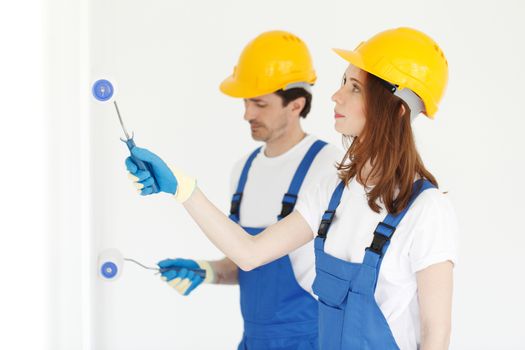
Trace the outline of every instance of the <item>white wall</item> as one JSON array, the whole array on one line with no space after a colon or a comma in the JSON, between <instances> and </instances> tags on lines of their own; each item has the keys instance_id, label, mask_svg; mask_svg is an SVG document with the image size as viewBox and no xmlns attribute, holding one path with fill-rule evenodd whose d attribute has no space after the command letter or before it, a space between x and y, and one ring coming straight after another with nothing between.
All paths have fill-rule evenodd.
<instances>
[{"instance_id":1,"label":"white wall","mask_svg":"<svg viewBox=\"0 0 525 350\"><path fill-rule=\"evenodd\" d=\"M0 200L0 349L36 349L49 343L49 313L51 308L49 304L49 256L47 231L49 194L48 183L48 130L44 113L43 77L42 7L38 1L21 1L17 2L0 2L0 165L0 181L2 185Z\"/></svg>"},{"instance_id":2,"label":"white wall","mask_svg":"<svg viewBox=\"0 0 525 350\"><path fill-rule=\"evenodd\" d=\"M90 83L97 77L111 77L117 86L117 99L128 128L135 131L137 144L152 149L174 164L197 176L201 187L218 206L228 210L228 178L231 164L255 146L242 119L242 103L219 93L217 84L230 73L244 44L262 31L282 28L296 33L309 44L319 76L314 92L314 109L304 124L308 131L340 145L340 137L333 131L331 94L337 87L346 64L329 50L333 47L354 48L360 41L385 28L404 25L416 27L430 34L443 48L450 64L450 83L436 121L420 119L416 123L416 136L423 159L453 199L461 224L461 260L456 271L453 339L451 349L520 349L525 341L520 316L525 313L521 252L525 230L519 226L524 191L519 182L525 175L523 130L525 117L520 99L525 75L521 66L525 59L523 14L525 7L517 1L479 2L441 2L399 1L395 2L219 1L196 2L117 0L79 0L75 2L49 0L45 3L47 96L49 128L38 126L49 138L50 155L49 244L39 243L51 253L50 326L49 346L53 349L232 349L240 338L242 325L238 305L238 290L234 287L203 286L189 298L183 298L159 281L157 276L128 264L119 280L106 284L95 277L96 256L101 249L115 246L127 256L152 264L165 257L219 258L222 254L205 239L178 204L162 196L143 198L134 193L124 171L125 146L117 139L122 136L112 105L93 102L90 96ZM11 309L15 318L19 316L17 308Z\"/></svg>"}]
</instances>

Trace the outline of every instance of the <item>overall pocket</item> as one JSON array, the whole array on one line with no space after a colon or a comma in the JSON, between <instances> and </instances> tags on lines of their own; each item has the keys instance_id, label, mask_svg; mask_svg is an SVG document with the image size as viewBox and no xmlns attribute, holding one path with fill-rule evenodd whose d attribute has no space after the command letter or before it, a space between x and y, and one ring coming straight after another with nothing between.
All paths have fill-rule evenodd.
<instances>
[{"instance_id":1,"label":"overall pocket","mask_svg":"<svg viewBox=\"0 0 525 350\"><path fill-rule=\"evenodd\" d=\"M349 282L334 276L322 270L318 269L313 285L313 290L319 299L319 336L320 348L334 350L341 349L341 345L342 333L344 325L344 317L349 286Z\"/></svg>"}]
</instances>

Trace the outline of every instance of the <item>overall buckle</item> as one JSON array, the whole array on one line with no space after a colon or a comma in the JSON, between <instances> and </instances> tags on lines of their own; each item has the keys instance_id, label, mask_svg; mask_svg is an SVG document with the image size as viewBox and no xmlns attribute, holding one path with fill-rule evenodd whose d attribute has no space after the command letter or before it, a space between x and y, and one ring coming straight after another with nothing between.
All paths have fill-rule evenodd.
<instances>
[{"instance_id":1,"label":"overall buckle","mask_svg":"<svg viewBox=\"0 0 525 350\"><path fill-rule=\"evenodd\" d=\"M279 216L279 220L289 215L293 210L295 206L298 197L297 196L292 194L286 193L282 202L282 208L281 212ZM290 202L286 201L286 199L291 199L292 201Z\"/></svg>"},{"instance_id":2,"label":"overall buckle","mask_svg":"<svg viewBox=\"0 0 525 350\"><path fill-rule=\"evenodd\" d=\"M389 242L396 229L397 228L383 222L380 222L377 226L374 232L374 237L370 247L366 248L379 255L382 255L382 251L386 243Z\"/></svg>"},{"instance_id":3,"label":"overall buckle","mask_svg":"<svg viewBox=\"0 0 525 350\"><path fill-rule=\"evenodd\" d=\"M326 210L322 218L318 231L318 236L324 239L327 235L328 230L334 218L335 214L335 210Z\"/></svg>"},{"instance_id":4,"label":"overall buckle","mask_svg":"<svg viewBox=\"0 0 525 350\"><path fill-rule=\"evenodd\" d=\"M243 193L235 193L232 198L230 210L230 214L233 215L237 215L239 214L241 199L242 199Z\"/></svg>"}]
</instances>

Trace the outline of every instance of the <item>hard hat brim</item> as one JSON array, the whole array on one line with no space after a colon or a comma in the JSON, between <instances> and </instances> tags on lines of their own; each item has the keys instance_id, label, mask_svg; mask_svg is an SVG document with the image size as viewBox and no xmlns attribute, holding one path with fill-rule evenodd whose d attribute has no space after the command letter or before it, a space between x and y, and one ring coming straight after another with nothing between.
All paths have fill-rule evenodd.
<instances>
[{"instance_id":1,"label":"hard hat brim","mask_svg":"<svg viewBox=\"0 0 525 350\"><path fill-rule=\"evenodd\" d=\"M339 56L351 64L390 83L395 84L396 82L389 81L383 74L372 67L368 67L359 53L355 51L340 49L333 48L332 50ZM424 114L431 119L434 119L434 116L437 110L437 103L430 103L430 96L424 100L427 101ZM404 86L400 86L400 88L404 88ZM422 97L428 97L426 96L419 96Z\"/></svg>"},{"instance_id":2,"label":"hard hat brim","mask_svg":"<svg viewBox=\"0 0 525 350\"><path fill-rule=\"evenodd\" d=\"M362 56L358 53L354 51L341 49L333 48L332 50L339 56L348 62L357 67L368 72L364 63L363 60Z\"/></svg>"},{"instance_id":3,"label":"hard hat brim","mask_svg":"<svg viewBox=\"0 0 525 350\"><path fill-rule=\"evenodd\" d=\"M268 94L275 92L273 91L268 91L256 90L251 87L241 83L237 80L232 75L225 79L220 85L220 91L227 95L231 97L238 98L252 98Z\"/></svg>"}]
</instances>

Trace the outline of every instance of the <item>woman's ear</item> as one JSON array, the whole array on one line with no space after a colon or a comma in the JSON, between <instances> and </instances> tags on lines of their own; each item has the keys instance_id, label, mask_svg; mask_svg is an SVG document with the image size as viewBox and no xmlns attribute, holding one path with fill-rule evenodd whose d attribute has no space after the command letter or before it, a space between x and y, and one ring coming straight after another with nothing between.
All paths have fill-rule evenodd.
<instances>
[{"instance_id":1,"label":"woman's ear","mask_svg":"<svg viewBox=\"0 0 525 350\"><path fill-rule=\"evenodd\" d=\"M401 118L404 114L405 116L406 111L406 107L405 107L404 103L401 103L399 111L399 115Z\"/></svg>"}]
</instances>

